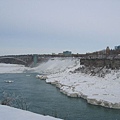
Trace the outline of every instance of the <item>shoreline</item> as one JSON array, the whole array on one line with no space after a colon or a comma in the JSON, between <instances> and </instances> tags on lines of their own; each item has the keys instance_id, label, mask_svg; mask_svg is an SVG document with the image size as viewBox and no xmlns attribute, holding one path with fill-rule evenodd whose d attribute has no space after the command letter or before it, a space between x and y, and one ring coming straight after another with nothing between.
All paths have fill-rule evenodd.
<instances>
[{"instance_id":1,"label":"shoreline","mask_svg":"<svg viewBox=\"0 0 120 120\"><path fill-rule=\"evenodd\" d=\"M114 81L112 77L111 79L111 73L107 75L106 76L105 78L101 78L96 76L91 76L81 73L75 73L73 74L66 72L62 73L59 73L51 75L48 76L48 79L46 79L46 83L48 83L54 85L58 88L59 88L62 93L70 97L77 97L85 99L89 104L98 105L103 107L116 109L120 109L120 97L119 90L120 82L119 78L115 80ZM114 77L116 76L115 74ZM58 76L60 77L57 77Z\"/></svg>"}]
</instances>

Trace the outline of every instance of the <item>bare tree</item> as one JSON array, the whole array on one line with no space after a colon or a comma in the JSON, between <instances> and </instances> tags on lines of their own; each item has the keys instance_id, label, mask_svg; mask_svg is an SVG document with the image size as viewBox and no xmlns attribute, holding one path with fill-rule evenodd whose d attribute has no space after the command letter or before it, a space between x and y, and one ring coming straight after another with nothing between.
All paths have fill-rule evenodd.
<instances>
[{"instance_id":1,"label":"bare tree","mask_svg":"<svg viewBox=\"0 0 120 120\"><path fill-rule=\"evenodd\" d=\"M19 108L24 110L28 110L29 108L29 104L28 104L26 99L24 97L20 96L17 95L17 97L15 94L11 94L4 91L3 94L1 101L1 105L5 105Z\"/></svg>"}]
</instances>

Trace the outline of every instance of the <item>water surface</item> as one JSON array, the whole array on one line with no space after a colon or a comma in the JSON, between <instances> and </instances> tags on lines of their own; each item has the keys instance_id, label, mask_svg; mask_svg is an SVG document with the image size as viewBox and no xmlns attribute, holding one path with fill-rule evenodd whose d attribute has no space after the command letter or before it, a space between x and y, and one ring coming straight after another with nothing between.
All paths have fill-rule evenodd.
<instances>
[{"instance_id":1,"label":"water surface","mask_svg":"<svg viewBox=\"0 0 120 120\"><path fill-rule=\"evenodd\" d=\"M96 106L88 104L87 104L86 100L78 98L72 98L68 97L60 92L59 89L54 86L50 84L46 84L45 81L37 79L36 78L37 73L20 73L18 74L0 74L0 98L2 98L2 92L5 91L8 93L15 94L15 96L19 95L25 98L26 102L29 103L29 110L36 113L45 115L49 115L57 117L62 118L65 120L120 120L120 110L117 110L105 108L100 106ZM15 82L11 83L5 83L6 80L12 80Z\"/></svg>"}]
</instances>

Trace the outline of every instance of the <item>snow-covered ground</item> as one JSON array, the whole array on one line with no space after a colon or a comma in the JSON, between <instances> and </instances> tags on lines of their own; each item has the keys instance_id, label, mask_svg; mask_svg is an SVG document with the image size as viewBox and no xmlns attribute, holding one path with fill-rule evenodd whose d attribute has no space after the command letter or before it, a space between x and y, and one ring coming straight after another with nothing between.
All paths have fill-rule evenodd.
<instances>
[{"instance_id":1,"label":"snow-covered ground","mask_svg":"<svg viewBox=\"0 0 120 120\"><path fill-rule=\"evenodd\" d=\"M48 76L49 79L46 80L47 84L48 83L54 84L61 89L59 90L68 96L75 97L81 97L87 100L87 102L92 104L99 105L111 108L116 108L120 109L120 91L119 93L120 87L120 79L115 77L117 76L116 75L112 76L113 75L108 75L104 78L94 77L96 76L90 76L85 74L77 73L71 74L73 73L66 73L68 72L64 73L53 75Z\"/></svg>"},{"instance_id":2,"label":"snow-covered ground","mask_svg":"<svg viewBox=\"0 0 120 120\"><path fill-rule=\"evenodd\" d=\"M0 63L0 73L21 73L29 69L30 68L25 67L24 65L10 64Z\"/></svg>"},{"instance_id":3,"label":"snow-covered ground","mask_svg":"<svg viewBox=\"0 0 120 120\"><path fill-rule=\"evenodd\" d=\"M45 116L37 114L31 112L18 109L7 106L0 105L0 120L60 120L62 119L54 118L49 116Z\"/></svg>"},{"instance_id":4,"label":"snow-covered ground","mask_svg":"<svg viewBox=\"0 0 120 120\"><path fill-rule=\"evenodd\" d=\"M104 106L109 108L113 108L120 109L120 91L119 93L120 87L120 70L109 70L109 72L103 77L98 77L97 75L93 76L92 76L89 74L81 73L80 71L74 72L74 70L79 68L80 66L80 60L76 58L53 58L45 62L44 62L38 66L39 67L29 69L22 66L19 67L15 69L19 69L22 73L22 69L24 71L28 69L29 70L40 73L47 74L48 79L45 81L48 83L54 84L61 89L60 90L60 91L69 96L74 97L81 97L87 100L87 102L91 104ZM9 70L13 72L14 69L13 68L8 66ZM0 71L2 71L1 68L0 66ZM4 66L3 69L4 71Z\"/></svg>"}]
</instances>

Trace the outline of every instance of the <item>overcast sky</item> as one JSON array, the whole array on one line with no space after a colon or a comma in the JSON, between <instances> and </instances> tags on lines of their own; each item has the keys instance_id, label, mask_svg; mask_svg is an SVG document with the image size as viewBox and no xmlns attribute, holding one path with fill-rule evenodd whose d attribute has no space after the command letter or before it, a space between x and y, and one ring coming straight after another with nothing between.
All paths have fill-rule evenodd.
<instances>
[{"instance_id":1,"label":"overcast sky","mask_svg":"<svg viewBox=\"0 0 120 120\"><path fill-rule=\"evenodd\" d=\"M0 0L0 55L17 54L23 54L36 53L40 54L47 53L59 53L66 50L72 51L74 53L82 53L91 52L104 49L108 46L112 49L117 45L120 45L120 0Z\"/></svg>"}]
</instances>

